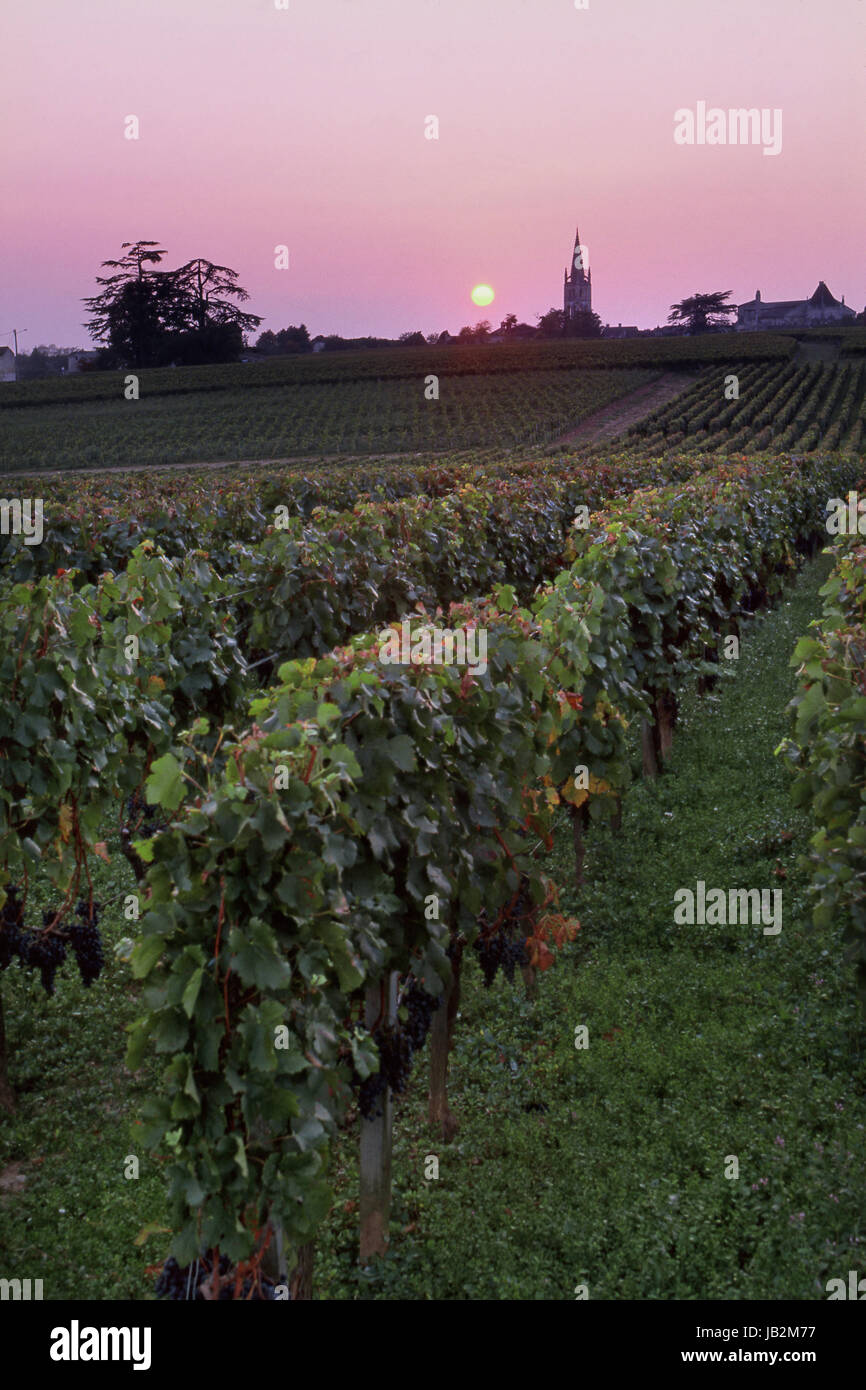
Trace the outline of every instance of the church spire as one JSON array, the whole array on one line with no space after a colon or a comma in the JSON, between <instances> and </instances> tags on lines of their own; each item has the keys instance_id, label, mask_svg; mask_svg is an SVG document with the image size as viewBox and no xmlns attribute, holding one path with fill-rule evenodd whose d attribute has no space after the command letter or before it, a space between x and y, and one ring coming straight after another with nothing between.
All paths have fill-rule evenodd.
<instances>
[{"instance_id":1,"label":"church spire","mask_svg":"<svg viewBox=\"0 0 866 1390\"><path fill-rule=\"evenodd\" d=\"M579 226L576 225L575 237L570 274L567 272L564 288L564 312L567 319L578 313L591 312L591 279L585 249L580 239Z\"/></svg>"},{"instance_id":2,"label":"church spire","mask_svg":"<svg viewBox=\"0 0 866 1390\"><path fill-rule=\"evenodd\" d=\"M579 227L576 225L574 248L572 258L572 267L573 277L582 280L588 279L587 268L585 264L583 253L584 249L580 240Z\"/></svg>"}]
</instances>

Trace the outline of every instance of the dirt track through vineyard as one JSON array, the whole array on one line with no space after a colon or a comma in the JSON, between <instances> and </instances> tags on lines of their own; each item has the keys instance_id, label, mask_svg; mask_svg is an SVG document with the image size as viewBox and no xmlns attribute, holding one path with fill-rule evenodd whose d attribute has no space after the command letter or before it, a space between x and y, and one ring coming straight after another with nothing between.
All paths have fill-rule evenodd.
<instances>
[{"instance_id":1,"label":"dirt track through vineyard","mask_svg":"<svg viewBox=\"0 0 866 1390\"><path fill-rule=\"evenodd\" d=\"M597 443L613 440L657 409L667 404L694 384L695 373L670 371L664 373L657 379L615 400L587 417L576 427L552 442L550 446Z\"/></svg>"}]
</instances>

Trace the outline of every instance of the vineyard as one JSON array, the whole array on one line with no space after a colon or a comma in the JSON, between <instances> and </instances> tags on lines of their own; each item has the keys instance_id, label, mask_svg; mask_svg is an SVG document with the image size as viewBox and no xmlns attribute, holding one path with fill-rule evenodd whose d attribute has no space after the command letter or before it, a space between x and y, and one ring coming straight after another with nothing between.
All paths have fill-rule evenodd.
<instances>
[{"instance_id":1,"label":"vineyard","mask_svg":"<svg viewBox=\"0 0 866 1390\"><path fill-rule=\"evenodd\" d=\"M602 406L654 378L651 369L603 370L577 377L562 371L538 371L528 375L501 372L483 376L451 375L429 388L427 368L414 376L369 380L282 382L255 391L245 387L147 394L146 383L138 400L124 400L122 382L111 400L86 398L71 405L23 405L0 412L0 467L3 471L89 467L93 469L250 458L276 459L296 456L467 450L499 439L501 448L536 447Z\"/></svg>"},{"instance_id":2,"label":"vineyard","mask_svg":"<svg viewBox=\"0 0 866 1390\"><path fill-rule=\"evenodd\" d=\"M608 341L573 340L511 344L360 350L290 356L244 364L142 369L139 374L142 396L233 392L306 385L346 385L358 381L418 380L429 373L450 377L624 369L639 370L698 367L710 362L787 360L796 350L796 342L788 336L760 333ZM123 396L125 373L100 371L67 378L5 385L0 397L0 408L18 409L53 404L73 405L99 401L113 402Z\"/></svg>"},{"instance_id":3,"label":"vineyard","mask_svg":"<svg viewBox=\"0 0 866 1390\"><path fill-rule=\"evenodd\" d=\"M308 467L335 466L343 459L447 459L455 455L490 462L545 452L582 422L658 379L665 368L676 368L684 385L679 395L626 430L619 441L628 451L641 453L785 450L862 449L866 416L866 365L858 354L859 335L852 329L834 361L798 361L794 338L761 334L711 334L699 337L592 343L556 342L469 348L437 348L325 353L230 366L148 370L134 375L138 395L126 399L127 375L107 372L86 373L66 379L4 385L0 395L0 472L125 469L244 460L308 460ZM580 456L604 458L607 450L586 443ZM807 341L826 342L816 330Z\"/></svg>"},{"instance_id":4,"label":"vineyard","mask_svg":"<svg viewBox=\"0 0 866 1390\"><path fill-rule=\"evenodd\" d=\"M768 448L806 452L820 448L862 451L866 442L866 362L793 363L735 365L723 372L707 367L697 382L673 402L629 429L621 443L648 453L680 449L695 451L758 451ZM729 370L737 376L738 397L730 400L725 397Z\"/></svg>"},{"instance_id":5,"label":"vineyard","mask_svg":"<svg viewBox=\"0 0 866 1390\"><path fill-rule=\"evenodd\" d=\"M729 429L730 450L695 461L647 442L659 457L626 452L598 462L559 456L541 464L446 459L278 472L154 479L52 483L44 543L0 536L0 661L6 698L0 720L0 963L3 993L64 990L74 955L89 1008L108 960L99 922L112 921L121 969L135 1001L124 1065L144 1086L142 1140L165 1178L168 1227L144 1209L140 1225L172 1245L156 1288L168 1297L270 1297L285 1277L293 1298L310 1296L314 1251L331 1214L334 1152L352 1135L358 1151L357 1236L362 1264L386 1252L389 1217L393 1098L410 1088L423 1050L429 1070L429 1143L440 1154L462 1123L449 1083L449 1057L459 1045L461 981L476 960L485 981L522 979L530 1008L569 958L581 924L564 902L580 888L591 827L618 827L634 768L634 734L647 784L671 761L679 701L692 689L711 700L732 638L739 642L753 613L777 602L800 564L825 540L825 503L861 482L861 463L850 453L740 454L746 428L759 433L771 403L807 436L860 416L864 385L859 364L815 370L782 364L741 369L741 420L718 421L719 372L675 404L687 426L715 403L700 446ZM855 814L822 791L827 750L819 743L798 796L831 818L823 841L857 934L863 909L855 892L859 839L840 868L836 850ZM826 641L854 684L863 651L838 625L862 622L855 569L842 566ZM805 671L826 684L827 737L856 749L847 732L863 701L827 675L810 648ZM436 624L469 639L485 634L484 666L438 662ZM382 640L407 628L417 658L383 660ZM0 1102L14 1107L15 1054L0 1058ZM108 906L99 894L106 863L126 864ZM810 689L796 724L804 746L818 712ZM540 373L531 391L550 421L552 380ZM553 848L566 825L573 859L566 872ZM611 388L604 375L591 381L585 403ZM817 874L822 911L830 911L826 872Z\"/></svg>"}]
</instances>

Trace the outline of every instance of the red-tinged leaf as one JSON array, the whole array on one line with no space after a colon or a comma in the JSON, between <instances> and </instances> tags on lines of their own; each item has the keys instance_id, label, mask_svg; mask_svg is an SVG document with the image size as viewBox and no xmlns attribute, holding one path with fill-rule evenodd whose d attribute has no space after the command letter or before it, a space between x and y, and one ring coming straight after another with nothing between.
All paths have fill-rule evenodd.
<instances>
[{"instance_id":1,"label":"red-tinged leaf","mask_svg":"<svg viewBox=\"0 0 866 1390\"><path fill-rule=\"evenodd\" d=\"M537 968L541 971L548 969L554 964L554 956L545 942L540 942L538 949L538 961Z\"/></svg>"},{"instance_id":2,"label":"red-tinged leaf","mask_svg":"<svg viewBox=\"0 0 866 1390\"><path fill-rule=\"evenodd\" d=\"M93 847L95 854L106 863L110 865L110 857L108 854L105 842L96 842Z\"/></svg>"},{"instance_id":3,"label":"red-tinged leaf","mask_svg":"<svg viewBox=\"0 0 866 1390\"><path fill-rule=\"evenodd\" d=\"M468 668L462 677L459 689L459 695L462 700L466 699L470 691L475 684L475 681L470 670Z\"/></svg>"}]
</instances>

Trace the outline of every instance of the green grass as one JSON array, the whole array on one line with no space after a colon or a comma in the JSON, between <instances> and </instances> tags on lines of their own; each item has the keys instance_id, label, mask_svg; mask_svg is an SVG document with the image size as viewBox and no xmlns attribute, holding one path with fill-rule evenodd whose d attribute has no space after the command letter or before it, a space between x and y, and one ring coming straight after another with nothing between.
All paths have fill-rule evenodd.
<instances>
[{"instance_id":1,"label":"green grass","mask_svg":"<svg viewBox=\"0 0 866 1390\"><path fill-rule=\"evenodd\" d=\"M808 825L790 809L787 772L772 750L787 731L784 708L794 689L789 654L819 607L817 593L826 560L804 570L784 602L747 633L735 672L710 698L684 700L673 768L655 785L637 782L627 798L621 836L596 827L589 838L584 889L563 892L563 907L581 918L581 933L542 980L535 1003L500 979L486 992L473 957L468 960L452 1072L451 1103L462 1128L446 1146L427 1128L423 1063L397 1108L392 1243L387 1258L364 1270L357 1266L357 1131L342 1135L336 1151L334 1211L316 1253L316 1293L319 1298L569 1299L584 1282L592 1299L824 1299L826 1280L864 1270L866 1161L864 1032L837 935L810 929L805 876L796 864L808 841ZM162 1261L170 1237L157 1231L138 1247L134 1237L147 1224L167 1225L161 1166L137 1141L137 1105L158 1068L133 1078L123 1069L124 1026L137 1012L137 992L126 967L112 958L102 978L85 993L73 965L62 970L53 1000L15 962L2 981L19 1107L14 1119L0 1118L0 1276L44 1279L45 1298L148 1298L153 1287L144 1267ZM776 938L757 927L674 927L673 893L700 878L710 886L783 887L783 929ZM105 900L133 889L117 845L110 842L112 864L101 866L97 894ZM561 883L571 882L570 834L563 824L550 868ZM108 943L133 932L117 900L105 916ZM424 1159L439 1156L439 1180L424 1181ZM574 1050L577 1024L589 1026L589 1049ZM724 1178L726 1156L739 1156L739 1180ZM129 1154L141 1159L138 1180L122 1175Z\"/></svg>"}]
</instances>

